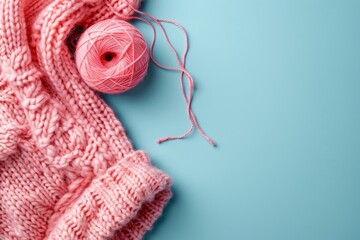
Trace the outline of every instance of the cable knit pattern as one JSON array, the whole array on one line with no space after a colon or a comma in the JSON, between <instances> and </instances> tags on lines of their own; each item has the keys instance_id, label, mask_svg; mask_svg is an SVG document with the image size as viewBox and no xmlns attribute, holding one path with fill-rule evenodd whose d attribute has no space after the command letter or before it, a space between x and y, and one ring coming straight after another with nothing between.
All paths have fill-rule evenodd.
<instances>
[{"instance_id":1,"label":"cable knit pattern","mask_svg":"<svg viewBox=\"0 0 360 240\"><path fill-rule=\"evenodd\" d=\"M65 44L67 36L76 23L86 27L98 21L116 16L110 10L110 6L125 17L133 14L133 8L138 8L141 0L1 0L0 5L0 56L1 60L0 75L0 239L72 239L141 239L145 232L150 229L171 196L169 176L152 166L146 153L134 150L121 124L104 101L81 80L71 55Z\"/></svg>"}]
</instances>

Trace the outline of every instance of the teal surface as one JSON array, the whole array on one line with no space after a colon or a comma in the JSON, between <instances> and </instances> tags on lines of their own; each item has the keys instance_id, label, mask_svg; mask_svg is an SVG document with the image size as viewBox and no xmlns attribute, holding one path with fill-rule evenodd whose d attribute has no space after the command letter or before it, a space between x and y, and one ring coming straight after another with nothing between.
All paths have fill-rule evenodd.
<instances>
[{"instance_id":1,"label":"teal surface","mask_svg":"<svg viewBox=\"0 0 360 240\"><path fill-rule=\"evenodd\" d=\"M183 24L189 32L191 45L188 61L188 68L195 78L196 89L193 107L205 131L218 142L218 148L213 148L196 133L184 140L158 145L154 140L164 136L184 133L189 126L178 80L178 73L168 72L151 65L146 79L136 88L125 94L104 97L117 114L126 129L136 148L145 149L151 157L154 164L172 176L174 197L151 232L146 235L145 240L215 240L222 239L271 240L360 240L360 23L360 0L229 0L225 1L185 0L177 1L153 0L144 2L142 10L158 17L173 19ZM160 34L155 54L161 63L176 65L174 59ZM183 47L183 39L175 27L167 26L169 35L180 52ZM151 37L149 28L142 24L137 24L149 41Z\"/></svg>"}]
</instances>

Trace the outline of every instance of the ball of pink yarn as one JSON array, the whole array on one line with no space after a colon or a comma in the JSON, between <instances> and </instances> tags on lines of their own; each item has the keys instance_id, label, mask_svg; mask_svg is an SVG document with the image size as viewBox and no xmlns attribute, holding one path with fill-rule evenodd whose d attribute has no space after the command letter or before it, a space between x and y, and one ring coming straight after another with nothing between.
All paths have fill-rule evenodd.
<instances>
[{"instance_id":1,"label":"ball of pink yarn","mask_svg":"<svg viewBox=\"0 0 360 240\"><path fill-rule=\"evenodd\" d=\"M100 92L113 94L124 92L136 86L145 76L147 71L149 60L149 55L146 42L142 34L132 25L126 21L113 19L109 19L97 23L88 28L81 36L77 44L75 55L75 59L78 70L83 80L92 88Z\"/></svg>"}]
</instances>

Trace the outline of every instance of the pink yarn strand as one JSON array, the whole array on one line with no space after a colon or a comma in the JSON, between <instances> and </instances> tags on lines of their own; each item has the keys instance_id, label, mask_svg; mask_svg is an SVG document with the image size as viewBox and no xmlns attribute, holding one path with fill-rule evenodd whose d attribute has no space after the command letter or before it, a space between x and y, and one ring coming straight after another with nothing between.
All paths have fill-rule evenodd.
<instances>
[{"instance_id":1,"label":"pink yarn strand","mask_svg":"<svg viewBox=\"0 0 360 240\"><path fill-rule=\"evenodd\" d=\"M167 142L165 141L173 140L182 139L186 137L193 131L194 125L205 140L215 147L216 143L204 132L199 123L191 107L192 102L193 98L194 82L192 75L186 70L186 59L189 48L189 44L188 35L184 27L175 21L164 19L156 18L148 14L137 9L133 8L134 12L144 16L144 18L139 17L135 16L128 17L128 19L134 19L139 20L147 24L151 27L153 34L153 38L150 47L149 51L151 60L153 61L155 65L163 69L173 71L180 71L180 80L183 98L184 98L187 108L187 114L190 121L191 126L183 135L175 136L170 136L161 138L157 140L158 143ZM154 25L148 20L145 18L146 17L155 22L160 28L170 49L173 53L179 66L180 67L171 67L160 64L155 58L153 52L156 40L156 31ZM185 40L185 48L182 55L181 60L169 38L164 27L162 23L168 23L174 25L181 30L184 36ZM185 87L184 80L184 75L187 80L188 88L188 95L187 97ZM108 4L114 13L121 18L125 18L122 16L114 10L112 6Z\"/></svg>"}]
</instances>

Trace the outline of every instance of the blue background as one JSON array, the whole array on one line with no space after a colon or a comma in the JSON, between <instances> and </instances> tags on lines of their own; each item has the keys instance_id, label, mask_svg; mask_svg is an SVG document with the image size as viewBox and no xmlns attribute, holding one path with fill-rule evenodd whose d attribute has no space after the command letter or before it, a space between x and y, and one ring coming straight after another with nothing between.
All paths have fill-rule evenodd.
<instances>
[{"instance_id":1,"label":"blue background","mask_svg":"<svg viewBox=\"0 0 360 240\"><path fill-rule=\"evenodd\" d=\"M195 78L196 89L193 107L205 131L218 142L218 148L213 148L196 132L185 140L170 142L159 145L154 140L164 136L184 133L189 127L185 105L182 98L177 73L164 71L151 64L147 77L138 87L122 95L103 96L121 120L136 148L145 149L151 157L154 164L172 176L174 197L151 232L146 235L146 240L250 239L303 240L360 239L360 56L360 0L229 0L225 1L185 0L177 1L153 0L143 2L143 10L157 17L173 19L183 24L189 32L191 45L188 61L188 68ZM154 54L159 61L168 65L175 65L175 61L160 34ZM167 26L169 35L180 52L184 47L182 35L175 27ZM138 23L139 27L150 42L151 36L148 26Z\"/></svg>"}]
</instances>

